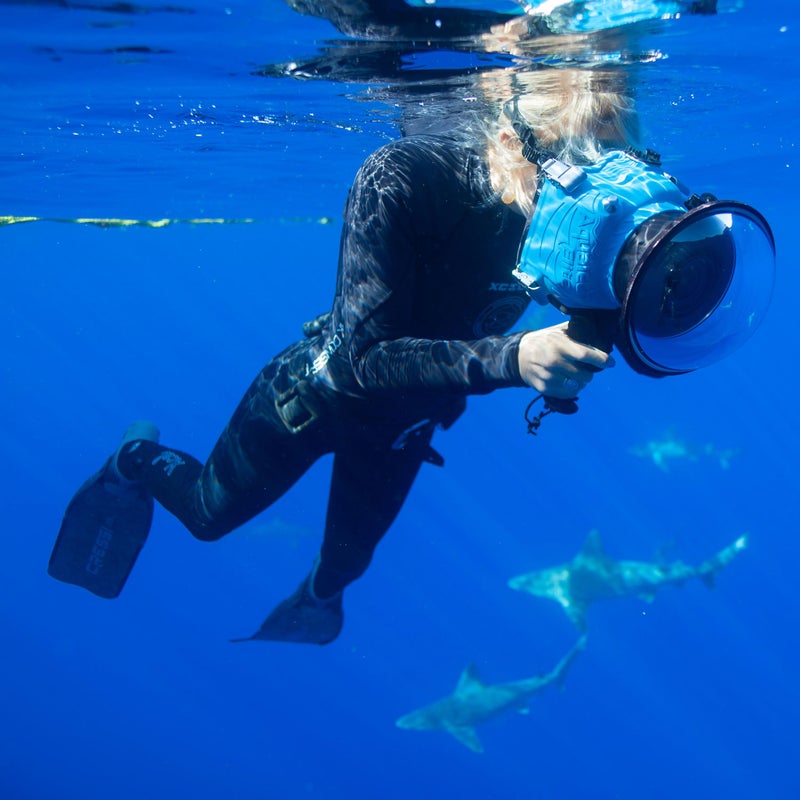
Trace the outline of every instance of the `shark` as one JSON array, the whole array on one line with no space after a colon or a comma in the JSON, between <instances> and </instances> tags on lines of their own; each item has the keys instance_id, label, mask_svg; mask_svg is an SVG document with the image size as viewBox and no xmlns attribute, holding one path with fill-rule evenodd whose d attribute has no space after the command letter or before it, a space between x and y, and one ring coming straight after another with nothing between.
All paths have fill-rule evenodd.
<instances>
[{"instance_id":1,"label":"shark","mask_svg":"<svg viewBox=\"0 0 800 800\"><path fill-rule=\"evenodd\" d=\"M633 446L627 451L633 455L649 460L662 471L668 472L672 463L680 461L688 461L695 462L703 458L710 458L716 460L721 468L728 469L732 459L738 452L736 448L720 449L709 443L698 445L676 437L673 431L669 431L659 438L651 440L642 445Z\"/></svg>"},{"instance_id":2,"label":"shark","mask_svg":"<svg viewBox=\"0 0 800 800\"><path fill-rule=\"evenodd\" d=\"M562 688L565 675L580 651L585 648L586 638L585 633L551 671L546 674L515 681L488 685L482 681L474 664L469 665L462 673L454 692L450 695L401 717L395 722L398 728L411 730L443 731L449 733L473 752L482 753L484 748L474 728L512 710L524 714L529 713L529 703L533 696L552 684Z\"/></svg>"},{"instance_id":3,"label":"shark","mask_svg":"<svg viewBox=\"0 0 800 800\"><path fill-rule=\"evenodd\" d=\"M713 589L716 574L747 547L747 536L743 535L696 567L677 561L662 564L625 560L618 561L611 558L604 551L599 533L594 529L588 536L580 552L569 563L524 574L510 579L508 585L512 588L540 597L549 598L561 604L568 617L581 632L587 629L586 617L588 608L593 602L621 597L635 596L651 602L659 590L666 586L680 586L692 579L698 579Z\"/></svg>"}]
</instances>

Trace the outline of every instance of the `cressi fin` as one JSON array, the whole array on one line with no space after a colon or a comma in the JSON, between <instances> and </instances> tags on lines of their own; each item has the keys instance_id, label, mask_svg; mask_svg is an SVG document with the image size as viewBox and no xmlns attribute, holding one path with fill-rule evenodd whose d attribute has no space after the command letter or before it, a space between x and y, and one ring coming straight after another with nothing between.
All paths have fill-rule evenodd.
<instances>
[{"instance_id":1,"label":"cressi fin","mask_svg":"<svg viewBox=\"0 0 800 800\"><path fill-rule=\"evenodd\" d=\"M101 597L113 598L119 595L149 533L154 509L153 499L139 483L114 481L107 465L82 485L67 507L48 565L48 574L58 580L80 586Z\"/></svg>"},{"instance_id":2,"label":"cressi fin","mask_svg":"<svg viewBox=\"0 0 800 800\"><path fill-rule=\"evenodd\" d=\"M250 637L233 639L232 642L255 641L259 640L304 643L324 645L333 641L338 637L343 625L342 591L327 599L315 599L308 588L313 579L313 570L292 595L280 603L263 622L259 630Z\"/></svg>"}]
</instances>

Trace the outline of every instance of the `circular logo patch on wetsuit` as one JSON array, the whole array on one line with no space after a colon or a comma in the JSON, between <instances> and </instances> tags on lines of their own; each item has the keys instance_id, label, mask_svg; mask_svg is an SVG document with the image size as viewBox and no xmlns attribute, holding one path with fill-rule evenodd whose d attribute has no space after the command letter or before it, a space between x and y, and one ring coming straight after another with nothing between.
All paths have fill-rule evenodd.
<instances>
[{"instance_id":1,"label":"circular logo patch on wetsuit","mask_svg":"<svg viewBox=\"0 0 800 800\"><path fill-rule=\"evenodd\" d=\"M487 336L501 334L507 331L518 320L525 310L529 301L526 295L521 293L496 300L486 307L479 315L474 322L473 327L474 334L480 338Z\"/></svg>"}]
</instances>

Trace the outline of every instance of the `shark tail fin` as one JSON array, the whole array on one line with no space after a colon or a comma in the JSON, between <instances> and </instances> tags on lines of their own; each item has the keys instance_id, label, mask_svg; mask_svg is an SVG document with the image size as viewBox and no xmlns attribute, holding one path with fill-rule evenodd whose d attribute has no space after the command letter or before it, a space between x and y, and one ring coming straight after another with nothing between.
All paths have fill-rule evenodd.
<instances>
[{"instance_id":1,"label":"shark tail fin","mask_svg":"<svg viewBox=\"0 0 800 800\"><path fill-rule=\"evenodd\" d=\"M747 547L747 535L743 534L733 544L723 549L700 565L697 569L697 575L702 582L709 588L714 588L716 575L720 570L728 564L742 551Z\"/></svg>"},{"instance_id":2,"label":"shark tail fin","mask_svg":"<svg viewBox=\"0 0 800 800\"><path fill-rule=\"evenodd\" d=\"M584 632L575 644L556 666L552 673L554 685L559 689L563 690L566 674L577 655L585 649L587 638L587 634Z\"/></svg>"}]
</instances>

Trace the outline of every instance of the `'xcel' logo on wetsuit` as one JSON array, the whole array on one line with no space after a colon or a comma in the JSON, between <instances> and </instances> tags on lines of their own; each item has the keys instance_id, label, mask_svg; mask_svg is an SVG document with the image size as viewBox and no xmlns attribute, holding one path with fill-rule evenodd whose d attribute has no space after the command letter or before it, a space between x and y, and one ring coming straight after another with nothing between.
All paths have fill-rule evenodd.
<instances>
[{"instance_id":1,"label":"'xcel' logo on wetsuit","mask_svg":"<svg viewBox=\"0 0 800 800\"><path fill-rule=\"evenodd\" d=\"M525 289L520 283L514 282L510 283L500 282L491 282L489 286L489 291L504 292L518 292L525 291Z\"/></svg>"}]
</instances>

